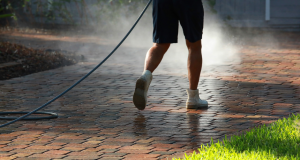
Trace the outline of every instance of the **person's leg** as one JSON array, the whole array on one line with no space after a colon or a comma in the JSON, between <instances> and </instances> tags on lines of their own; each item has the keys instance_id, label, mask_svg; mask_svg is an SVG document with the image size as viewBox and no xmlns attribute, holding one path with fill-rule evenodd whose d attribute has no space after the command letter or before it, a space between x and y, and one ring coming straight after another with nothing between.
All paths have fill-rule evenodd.
<instances>
[{"instance_id":1,"label":"person's leg","mask_svg":"<svg viewBox=\"0 0 300 160\"><path fill-rule=\"evenodd\" d=\"M203 100L200 99L199 94L198 85L200 77L200 75L202 67L202 55L201 50L202 46L201 44L201 40L195 41L197 42L191 43L190 41L186 40L186 44L189 52L188 61L188 73L189 85L189 89L187 89L188 97L186 104L186 107L189 109L193 109L206 108L209 106L208 105L207 101Z\"/></svg>"},{"instance_id":2,"label":"person's leg","mask_svg":"<svg viewBox=\"0 0 300 160\"><path fill-rule=\"evenodd\" d=\"M140 76L136 82L136 86L135 91L133 97L133 102L136 107L140 110L141 110L145 109L147 102L147 95L148 89L152 80L152 73L157 67L160 63L164 55L168 49L170 45L170 43L154 43L152 47L149 50L146 56L144 68L144 71L141 77Z\"/></svg>"},{"instance_id":3,"label":"person's leg","mask_svg":"<svg viewBox=\"0 0 300 160\"><path fill-rule=\"evenodd\" d=\"M152 73L157 68L161 61L164 55L168 49L170 45L170 43L154 43L152 47L151 47L147 53L145 60L144 71L148 70Z\"/></svg>"},{"instance_id":4,"label":"person's leg","mask_svg":"<svg viewBox=\"0 0 300 160\"><path fill-rule=\"evenodd\" d=\"M168 49L171 43L177 43L178 27L178 19L171 4L172 4L173 0L153 0L153 13L152 11L153 19L153 46L149 50L146 56L144 68L144 71L141 76L137 79L134 93L133 98L133 102L136 108L140 110L146 109L147 101L147 94L150 84L152 80L152 73L157 67L160 63L164 55Z\"/></svg>"},{"instance_id":5,"label":"person's leg","mask_svg":"<svg viewBox=\"0 0 300 160\"><path fill-rule=\"evenodd\" d=\"M202 67L202 54L201 49L202 47L201 40L192 43L187 40L186 39L186 44L189 52L187 65L188 69L189 88L191 90L197 90L198 85L201 71Z\"/></svg>"}]
</instances>

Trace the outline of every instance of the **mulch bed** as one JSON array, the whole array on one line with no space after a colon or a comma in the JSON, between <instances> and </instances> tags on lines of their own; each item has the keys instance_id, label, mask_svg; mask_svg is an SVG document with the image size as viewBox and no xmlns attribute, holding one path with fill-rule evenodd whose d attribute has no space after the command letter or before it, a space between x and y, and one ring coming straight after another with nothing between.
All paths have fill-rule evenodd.
<instances>
[{"instance_id":1,"label":"mulch bed","mask_svg":"<svg viewBox=\"0 0 300 160\"><path fill-rule=\"evenodd\" d=\"M22 45L5 42L0 42L0 80L5 80L30 74L56 68L75 64L79 61L83 60L84 56L79 56L74 53L69 52L60 50L42 49L36 49L28 48ZM18 62L14 65L4 65L10 62Z\"/></svg>"}]
</instances>

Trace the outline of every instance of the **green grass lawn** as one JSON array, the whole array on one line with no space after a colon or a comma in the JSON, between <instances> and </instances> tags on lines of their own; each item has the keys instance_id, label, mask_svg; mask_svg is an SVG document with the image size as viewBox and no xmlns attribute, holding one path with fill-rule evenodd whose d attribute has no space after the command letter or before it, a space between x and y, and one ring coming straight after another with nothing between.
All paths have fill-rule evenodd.
<instances>
[{"instance_id":1,"label":"green grass lawn","mask_svg":"<svg viewBox=\"0 0 300 160\"><path fill-rule=\"evenodd\" d=\"M243 160L241 159L253 160L300 160L300 114L296 115L293 115L286 119L285 118L277 121L267 126L265 125L254 129L244 134L237 136L233 136L229 139L225 137L224 141L216 143L212 142L208 145L202 145L199 149L199 153L194 152L193 154L188 155L186 154L184 158L173 158L173 160L204 160Z\"/></svg>"}]
</instances>

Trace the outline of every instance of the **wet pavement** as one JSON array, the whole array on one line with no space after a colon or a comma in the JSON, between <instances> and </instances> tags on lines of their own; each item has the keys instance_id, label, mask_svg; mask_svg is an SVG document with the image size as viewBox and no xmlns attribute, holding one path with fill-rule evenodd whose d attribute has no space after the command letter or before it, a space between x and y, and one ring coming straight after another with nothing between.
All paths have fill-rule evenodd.
<instances>
[{"instance_id":1,"label":"wet pavement","mask_svg":"<svg viewBox=\"0 0 300 160\"><path fill-rule=\"evenodd\" d=\"M210 143L211 138L215 140L222 139L226 135L236 134L259 125L268 124L280 118L300 112L300 52L299 43L290 43L286 42L279 47L267 47L255 45L246 45L240 50L241 62L228 64L204 66L199 86L201 99L207 99L209 103L209 108L205 110L188 110L184 107L187 96L185 90L188 86L186 66L164 61L155 72L149 93L148 104L144 111L138 111L132 103L135 81L142 72L144 55L148 49L142 48L121 47L113 57L87 79L61 98L54 102L42 111L56 112L60 118L50 120L28 121L22 121L0 129L0 159L106 159L110 160L157 159L164 159L176 156L182 156L184 152L192 152L202 144ZM76 65L60 68L0 82L0 112L15 111L29 111L43 104L67 88L92 69L109 50L103 45L103 54L96 61L82 62ZM2 124L8 121L1 120Z\"/></svg>"}]
</instances>

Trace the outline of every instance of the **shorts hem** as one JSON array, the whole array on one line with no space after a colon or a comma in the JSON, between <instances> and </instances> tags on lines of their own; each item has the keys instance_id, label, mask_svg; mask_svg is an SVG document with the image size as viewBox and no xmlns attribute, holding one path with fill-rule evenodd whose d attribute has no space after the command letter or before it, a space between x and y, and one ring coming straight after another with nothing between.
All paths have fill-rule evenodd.
<instances>
[{"instance_id":1,"label":"shorts hem","mask_svg":"<svg viewBox=\"0 0 300 160\"><path fill-rule=\"evenodd\" d=\"M165 40L166 41L160 40L153 40L153 43L178 43L178 40L174 41L173 39L173 41L169 41Z\"/></svg>"},{"instance_id":2,"label":"shorts hem","mask_svg":"<svg viewBox=\"0 0 300 160\"><path fill-rule=\"evenodd\" d=\"M199 38L198 38L194 40L195 39L191 40L190 40L186 38L186 40L187 40L192 43L196 42L203 39L201 38L203 37Z\"/></svg>"}]
</instances>

